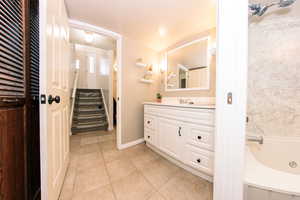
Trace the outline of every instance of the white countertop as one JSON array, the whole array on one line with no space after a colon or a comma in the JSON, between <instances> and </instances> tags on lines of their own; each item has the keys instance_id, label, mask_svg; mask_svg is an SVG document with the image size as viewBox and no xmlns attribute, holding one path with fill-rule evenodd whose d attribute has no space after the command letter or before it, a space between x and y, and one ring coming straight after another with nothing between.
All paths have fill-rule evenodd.
<instances>
[{"instance_id":1,"label":"white countertop","mask_svg":"<svg viewBox=\"0 0 300 200\"><path fill-rule=\"evenodd\" d=\"M163 102L165 103L151 102L145 102L142 104L146 105L150 105L165 106L182 107L189 108L210 109L215 109L215 105L211 104L181 104L169 103Z\"/></svg>"}]
</instances>

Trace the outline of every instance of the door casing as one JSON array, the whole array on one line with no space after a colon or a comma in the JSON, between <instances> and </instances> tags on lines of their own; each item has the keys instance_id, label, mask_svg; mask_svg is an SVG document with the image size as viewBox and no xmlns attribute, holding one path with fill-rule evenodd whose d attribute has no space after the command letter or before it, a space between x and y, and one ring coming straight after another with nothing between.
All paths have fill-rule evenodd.
<instances>
[{"instance_id":1,"label":"door casing","mask_svg":"<svg viewBox=\"0 0 300 200\"><path fill-rule=\"evenodd\" d=\"M122 111L122 94L123 96L122 87L122 53L123 39L122 35L119 34L100 27L79 21L70 19L69 22L71 27L93 32L101 34L112 38L116 40L117 44L117 54L116 58L117 70L117 100L116 98L117 104L117 148L119 149L123 149L125 148L124 143L122 146L122 121L121 117ZM110 72L110 76L111 78L113 72ZM112 80L110 77L110 84L111 85ZM113 88L110 85L110 90ZM112 96L112 93L110 92L110 96Z\"/></svg>"}]
</instances>

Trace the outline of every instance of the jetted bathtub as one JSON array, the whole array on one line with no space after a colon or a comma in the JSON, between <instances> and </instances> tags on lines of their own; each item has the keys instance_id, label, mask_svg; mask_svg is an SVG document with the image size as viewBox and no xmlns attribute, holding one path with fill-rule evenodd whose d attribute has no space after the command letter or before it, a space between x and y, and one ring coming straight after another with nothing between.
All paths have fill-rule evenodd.
<instances>
[{"instance_id":1,"label":"jetted bathtub","mask_svg":"<svg viewBox=\"0 0 300 200\"><path fill-rule=\"evenodd\" d=\"M246 152L246 165L245 182L247 186L245 192L245 199L250 200L300 200L300 137L272 137L264 136L264 143L260 145L256 143L250 142L247 143Z\"/></svg>"}]
</instances>

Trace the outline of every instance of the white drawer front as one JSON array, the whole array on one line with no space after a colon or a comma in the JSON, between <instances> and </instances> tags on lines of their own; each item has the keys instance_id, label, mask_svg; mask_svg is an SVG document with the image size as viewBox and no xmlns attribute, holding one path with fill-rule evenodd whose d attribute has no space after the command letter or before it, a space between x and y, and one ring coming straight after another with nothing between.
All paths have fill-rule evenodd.
<instances>
[{"instance_id":1,"label":"white drawer front","mask_svg":"<svg viewBox=\"0 0 300 200\"><path fill-rule=\"evenodd\" d=\"M158 117L173 119L185 122L188 122L197 124L201 124L205 125L214 126L214 111L213 109L183 108L175 107L161 106L145 105L145 114L147 115L160 116Z\"/></svg>"},{"instance_id":2,"label":"white drawer front","mask_svg":"<svg viewBox=\"0 0 300 200\"><path fill-rule=\"evenodd\" d=\"M208 150L214 151L214 128L212 127L202 125L202 126L189 125L187 136L187 143L194 145L198 147L204 148Z\"/></svg>"},{"instance_id":3,"label":"white drawer front","mask_svg":"<svg viewBox=\"0 0 300 200\"><path fill-rule=\"evenodd\" d=\"M199 170L209 174L212 175L213 173L213 160L214 162L213 154L212 152L208 151L198 148L188 145L186 147L186 164Z\"/></svg>"},{"instance_id":4,"label":"white drawer front","mask_svg":"<svg viewBox=\"0 0 300 200\"><path fill-rule=\"evenodd\" d=\"M155 135L154 131L146 128L144 130L144 137L145 141L151 143L152 145L156 145L155 138L156 135Z\"/></svg>"},{"instance_id":5,"label":"white drawer front","mask_svg":"<svg viewBox=\"0 0 300 200\"><path fill-rule=\"evenodd\" d=\"M150 129L155 130L156 128L156 121L155 117L146 115L144 117L144 127Z\"/></svg>"}]
</instances>

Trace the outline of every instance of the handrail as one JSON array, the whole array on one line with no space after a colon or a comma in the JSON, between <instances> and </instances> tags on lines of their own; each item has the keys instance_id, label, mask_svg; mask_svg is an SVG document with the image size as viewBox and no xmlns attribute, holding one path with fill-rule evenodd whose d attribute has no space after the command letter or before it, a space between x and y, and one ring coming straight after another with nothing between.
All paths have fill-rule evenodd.
<instances>
[{"instance_id":1,"label":"handrail","mask_svg":"<svg viewBox=\"0 0 300 200\"><path fill-rule=\"evenodd\" d=\"M111 127L111 123L110 118L108 111L107 106L105 99L104 92L103 93L103 88L101 88L102 99L104 104L106 116L107 116L108 127Z\"/></svg>"},{"instance_id":2,"label":"handrail","mask_svg":"<svg viewBox=\"0 0 300 200\"><path fill-rule=\"evenodd\" d=\"M73 116L74 109L75 103L76 92L78 83L79 75L79 71L77 68L75 72L75 77L74 81L72 94L71 97L72 104L71 106L70 121L70 126L72 126Z\"/></svg>"}]
</instances>

